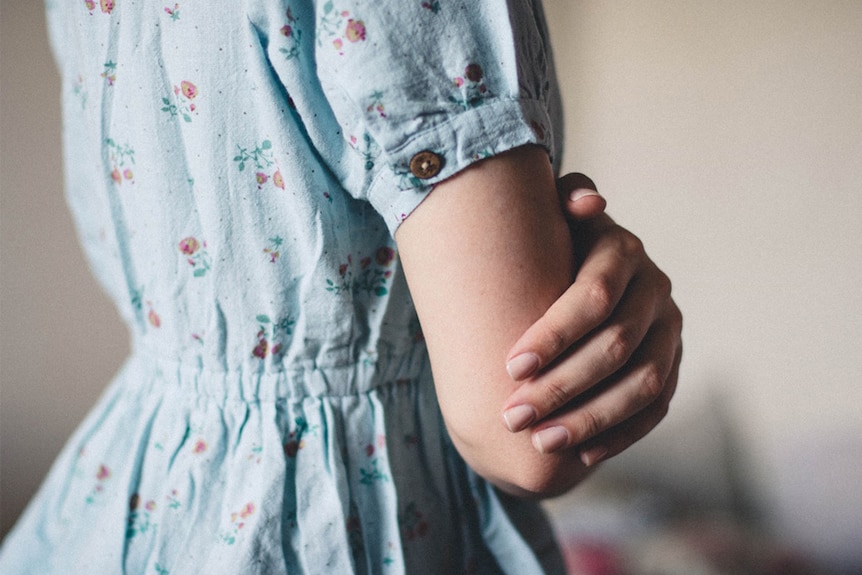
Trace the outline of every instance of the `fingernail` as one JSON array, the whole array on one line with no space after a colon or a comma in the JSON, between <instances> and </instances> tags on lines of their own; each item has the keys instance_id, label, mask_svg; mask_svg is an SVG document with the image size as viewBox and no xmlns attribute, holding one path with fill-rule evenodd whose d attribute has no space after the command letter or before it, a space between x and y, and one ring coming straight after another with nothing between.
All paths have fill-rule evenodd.
<instances>
[{"instance_id":1,"label":"fingernail","mask_svg":"<svg viewBox=\"0 0 862 575\"><path fill-rule=\"evenodd\" d=\"M567 445L569 438L568 430L560 426L556 426L545 429L534 434L533 439L534 447L540 452L544 454L552 453L562 448Z\"/></svg>"},{"instance_id":2,"label":"fingernail","mask_svg":"<svg viewBox=\"0 0 862 575\"><path fill-rule=\"evenodd\" d=\"M516 381L522 380L536 371L539 366L539 357L532 353L523 353L510 360L507 364L506 368L511 378Z\"/></svg>"},{"instance_id":3,"label":"fingernail","mask_svg":"<svg viewBox=\"0 0 862 575\"><path fill-rule=\"evenodd\" d=\"M503 415L506 425L511 432L518 432L522 430L535 419L536 413L533 407L528 405L518 405L504 411Z\"/></svg>"},{"instance_id":4,"label":"fingernail","mask_svg":"<svg viewBox=\"0 0 862 575\"><path fill-rule=\"evenodd\" d=\"M581 451L580 458L584 465L588 467L594 465L603 459L608 453L608 448L603 446L597 446Z\"/></svg>"},{"instance_id":5,"label":"fingernail","mask_svg":"<svg viewBox=\"0 0 862 575\"><path fill-rule=\"evenodd\" d=\"M597 191L587 188L579 188L570 192L569 199L571 202L575 202L585 197L592 196L601 196Z\"/></svg>"}]
</instances>

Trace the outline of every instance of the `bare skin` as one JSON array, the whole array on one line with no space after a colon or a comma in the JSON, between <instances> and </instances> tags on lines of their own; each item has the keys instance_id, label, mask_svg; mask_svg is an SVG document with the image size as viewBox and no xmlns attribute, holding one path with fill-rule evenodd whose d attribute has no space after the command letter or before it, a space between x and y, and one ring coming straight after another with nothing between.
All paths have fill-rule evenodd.
<instances>
[{"instance_id":1,"label":"bare skin","mask_svg":"<svg viewBox=\"0 0 862 575\"><path fill-rule=\"evenodd\" d=\"M646 255L638 239L602 213L606 204L587 177L573 173L557 182L571 226L563 218L547 158L539 148L526 147L478 163L440 185L399 229L396 240L428 343L441 408L456 447L475 470L507 492L522 496L558 495L584 479L593 463L621 452L652 429L664 415L675 388L681 351L679 311L670 297L670 283ZM514 359L528 354L527 372ZM528 417L518 422L514 416L528 412Z\"/></svg>"}]
</instances>

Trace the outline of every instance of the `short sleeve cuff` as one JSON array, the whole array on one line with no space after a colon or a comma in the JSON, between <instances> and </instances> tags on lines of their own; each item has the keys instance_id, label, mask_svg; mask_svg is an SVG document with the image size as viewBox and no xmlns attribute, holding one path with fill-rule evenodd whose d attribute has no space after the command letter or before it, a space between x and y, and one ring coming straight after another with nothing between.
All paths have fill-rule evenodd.
<instances>
[{"instance_id":1,"label":"short sleeve cuff","mask_svg":"<svg viewBox=\"0 0 862 575\"><path fill-rule=\"evenodd\" d=\"M367 197L374 208L383 215L390 233L394 236L398 227L423 200L437 183L451 177L475 162L527 144L539 145L546 148L552 160L555 154L551 124L546 104L537 100L496 99L485 101L407 139L402 146L386 152L381 159L388 165L381 168L367 190Z\"/></svg>"}]
</instances>

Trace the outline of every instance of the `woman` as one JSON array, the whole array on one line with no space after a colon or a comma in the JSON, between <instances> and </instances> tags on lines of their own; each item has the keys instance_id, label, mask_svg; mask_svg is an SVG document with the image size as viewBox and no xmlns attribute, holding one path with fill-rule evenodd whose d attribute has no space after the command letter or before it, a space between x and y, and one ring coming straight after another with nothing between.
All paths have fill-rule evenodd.
<instances>
[{"instance_id":1,"label":"woman","mask_svg":"<svg viewBox=\"0 0 862 575\"><path fill-rule=\"evenodd\" d=\"M497 493L543 497L577 484L597 451L610 456L657 422L673 391L678 334L657 271L639 251L619 267L594 260L623 252L607 246L621 231L598 231L592 244L571 236L557 204L548 154L555 152L556 98L540 9L531 3L226 2L164 6L127 0L49 5L53 45L63 75L68 197L92 265L131 328L135 352L70 442L0 556L2 571L44 573L540 572L560 567L546 525L534 506ZM564 313L595 282L574 283L573 248L591 248L580 272L612 276L603 309ZM508 347L548 309L548 315L513 349L511 375L531 381L519 388L504 370ZM636 334L609 357L596 351L622 327ZM638 370L663 363L665 375L643 393ZM604 423L584 432L577 428L592 406L602 409ZM592 403L568 404L578 392L602 380ZM553 369L539 371L577 339L583 342ZM566 334L548 343L541 334L561 324ZM432 360L430 364L412 301L419 309ZM622 313L644 299L654 303L639 313Z\"/></svg>"}]
</instances>

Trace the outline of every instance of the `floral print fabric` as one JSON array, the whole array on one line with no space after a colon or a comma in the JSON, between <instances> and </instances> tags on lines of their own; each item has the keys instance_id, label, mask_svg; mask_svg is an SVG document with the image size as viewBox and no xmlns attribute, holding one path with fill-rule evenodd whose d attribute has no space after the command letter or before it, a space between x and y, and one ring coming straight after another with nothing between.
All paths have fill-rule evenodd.
<instances>
[{"instance_id":1,"label":"floral print fabric","mask_svg":"<svg viewBox=\"0 0 862 575\"><path fill-rule=\"evenodd\" d=\"M529 0L416 1L354 0L225 1L49 0L47 10L52 43L63 80L67 197L92 268L130 328L133 354L64 450L37 496L0 551L0 571L7 573L489 573L541 573L557 559L546 524L534 505L502 498L459 459L443 428L422 336L401 269L392 234L435 184L479 159L531 142L553 151L556 103L540 8ZM443 158L440 173L426 180L410 173L410 159L426 149Z\"/></svg>"}]
</instances>

